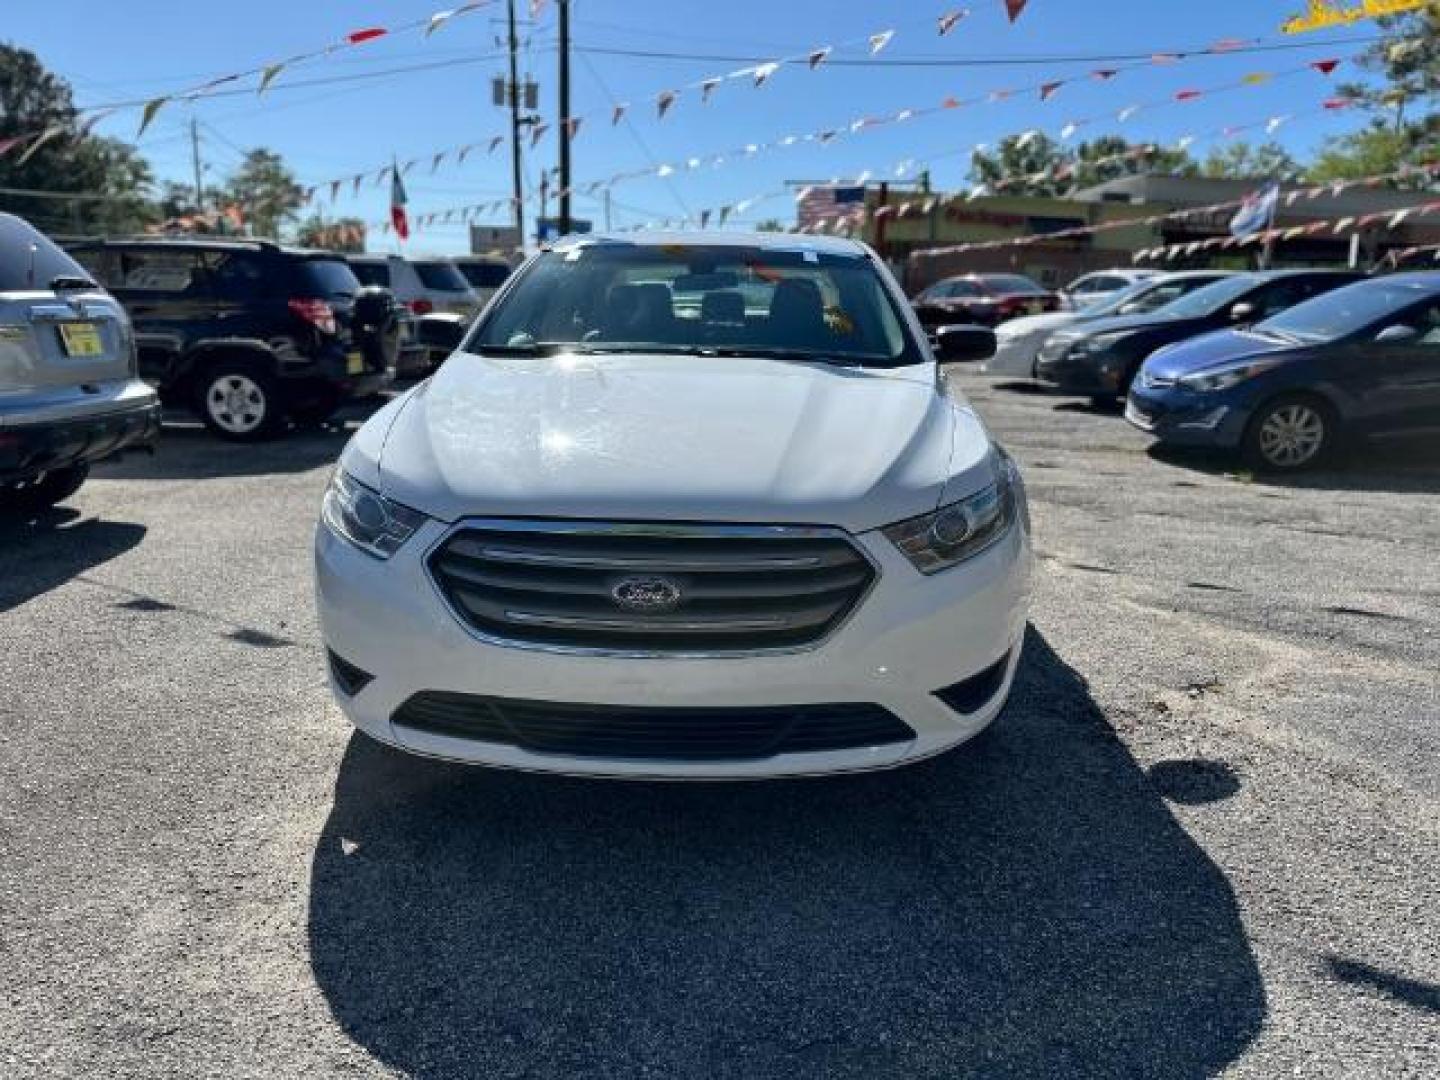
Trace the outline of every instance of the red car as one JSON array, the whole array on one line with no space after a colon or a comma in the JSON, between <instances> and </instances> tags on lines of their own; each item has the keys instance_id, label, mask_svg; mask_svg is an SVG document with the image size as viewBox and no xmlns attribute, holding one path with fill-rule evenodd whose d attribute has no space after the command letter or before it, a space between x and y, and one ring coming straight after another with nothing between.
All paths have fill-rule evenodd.
<instances>
[{"instance_id":1,"label":"red car","mask_svg":"<svg viewBox=\"0 0 1440 1080\"><path fill-rule=\"evenodd\" d=\"M965 323L994 327L1010 319L1062 310L1061 296L1020 274L973 274L945 279L932 285L912 299L911 303L922 325L931 335L940 326Z\"/></svg>"}]
</instances>

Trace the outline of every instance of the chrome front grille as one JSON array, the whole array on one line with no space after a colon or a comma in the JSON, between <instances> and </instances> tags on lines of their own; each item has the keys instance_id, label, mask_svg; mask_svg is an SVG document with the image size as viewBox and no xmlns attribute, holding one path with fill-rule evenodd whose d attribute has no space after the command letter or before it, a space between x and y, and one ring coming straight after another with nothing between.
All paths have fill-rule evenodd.
<instances>
[{"instance_id":1,"label":"chrome front grille","mask_svg":"<svg viewBox=\"0 0 1440 1080\"><path fill-rule=\"evenodd\" d=\"M520 646L613 654L736 654L806 648L820 642L852 612L875 578L875 568L843 532L830 528L777 526L706 526L505 520L468 523L450 534L429 557L433 578L458 617L482 638Z\"/></svg>"}]
</instances>

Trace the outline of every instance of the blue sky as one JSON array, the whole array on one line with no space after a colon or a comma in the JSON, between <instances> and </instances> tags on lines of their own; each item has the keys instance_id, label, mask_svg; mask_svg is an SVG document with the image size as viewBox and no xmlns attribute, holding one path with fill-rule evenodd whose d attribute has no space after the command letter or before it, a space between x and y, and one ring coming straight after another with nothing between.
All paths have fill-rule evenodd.
<instances>
[{"instance_id":1,"label":"blue sky","mask_svg":"<svg viewBox=\"0 0 1440 1080\"><path fill-rule=\"evenodd\" d=\"M964 184L970 146L1034 127L1055 134L1071 119L1107 116L1076 138L1112 133L1164 142L1294 113L1278 137L1299 153L1359 122L1359 117L1320 110L1331 83L1314 71L1189 102L1145 109L1121 125L1112 116L1129 104L1168 100L1180 89L1219 87L1253 72L1279 72L1358 51L1359 44L1326 46L1309 42L1362 40L1374 27L1284 40L1278 25L1305 6L1302 0L1034 0L1018 25L1007 25L1001 0L870 2L866 0L573 0L573 111L587 117L574 149L576 184L622 171L845 125L852 119L1075 76L1114 64L1048 58L1196 50L1228 37L1307 44L1293 51L1210 57L1067 85L1046 103L1035 92L875 129L822 146L808 144L614 188L613 225L621 227L683 216L782 189L788 181L813 182L871 172L878 178L906 160L931 162L935 186L949 190ZM407 177L412 216L509 195L507 149L429 171L431 153L507 131L507 116L491 104L490 79L501 72L502 3L449 25L427 40L415 31L344 51L282 75L269 94L220 97L164 109L139 144L162 178L190 179L188 120L199 118L206 162L223 176L247 147L266 146L281 152L303 182L318 183L415 156L426 159ZM418 20L459 0L259 0L181 5L171 0L75 0L61 7L36 0L8 0L0 37L36 51L46 65L71 81L81 106L152 96L323 45L356 28ZM734 62L608 55L588 48L762 58L792 57L831 44L834 59L864 59L869 34L896 31L880 58L990 61L983 66L782 68L763 88L728 82L704 105L697 90L686 90L665 120L655 120L654 96L745 65ZM541 84L541 113L554 117L554 3L529 32L524 65ZM377 220L387 216L387 193L367 183L355 198L348 187L330 212ZM466 230L456 222L411 239L412 250L461 251ZM744 219L793 218L793 202L781 196L749 208ZM528 182L554 163L556 140L546 137L526 160ZM290 87L295 81L355 76L426 64L446 66L319 86ZM132 139L139 115L132 109L103 122L100 131ZM945 39L935 33L937 16L963 6L973 12ZM612 127L608 111L614 101L632 101L631 121ZM574 212L602 223L599 202L580 197ZM1047 57L1039 64L998 62Z\"/></svg>"}]
</instances>

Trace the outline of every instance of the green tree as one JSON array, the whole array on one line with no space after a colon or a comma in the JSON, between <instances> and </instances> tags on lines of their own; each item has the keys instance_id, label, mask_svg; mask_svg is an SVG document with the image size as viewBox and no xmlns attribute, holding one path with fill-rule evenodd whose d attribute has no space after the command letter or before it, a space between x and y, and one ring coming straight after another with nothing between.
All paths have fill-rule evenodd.
<instances>
[{"instance_id":1,"label":"green tree","mask_svg":"<svg viewBox=\"0 0 1440 1080\"><path fill-rule=\"evenodd\" d=\"M972 157L971 180L999 193L1058 198L1077 188L1093 186L1127 176L1150 173L1185 174L1195 171L1193 162L1185 151L1132 143L1119 136L1103 136L1072 149L1040 132L1005 137L992 152L976 152Z\"/></svg>"},{"instance_id":2,"label":"green tree","mask_svg":"<svg viewBox=\"0 0 1440 1080\"><path fill-rule=\"evenodd\" d=\"M299 245L347 253L359 253L364 251L366 228L364 221L355 217L344 217L327 221L317 213L301 222L297 229L296 240Z\"/></svg>"},{"instance_id":3,"label":"green tree","mask_svg":"<svg viewBox=\"0 0 1440 1080\"><path fill-rule=\"evenodd\" d=\"M1267 179L1288 180L1302 176L1306 170L1281 144L1272 141L1257 145L1241 141L1213 148L1199 168L1201 175L1211 178L1236 179Z\"/></svg>"},{"instance_id":4,"label":"green tree","mask_svg":"<svg viewBox=\"0 0 1440 1080\"><path fill-rule=\"evenodd\" d=\"M1368 48L1359 65L1374 77L1370 82L1347 84L1339 91L1370 116L1370 125L1360 131L1328 140L1311 173L1315 180L1344 179L1394 171L1405 165L1440 158L1440 0L1434 0L1422 11L1380 20L1384 33L1383 39Z\"/></svg>"},{"instance_id":5,"label":"green tree","mask_svg":"<svg viewBox=\"0 0 1440 1080\"><path fill-rule=\"evenodd\" d=\"M0 187L45 193L45 197L22 195L0 195L0 209L22 215L43 229L59 232L133 231L156 219L149 198L153 177L148 165L131 146L91 134L75 108L70 85L47 70L30 51L0 42L0 143L17 138L25 140L0 157ZM81 196L73 199L55 197L70 194Z\"/></svg>"},{"instance_id":6,"label":"green tree","mask_svg":"<svg viewBox=\"0 0 1440 1080\"><path fill-rule=\"evenodd\" d=\"M250 232L256 236L279 237L285 225L296 218L297 212L304 202L303 189L278 154L265 148L249 150L240 166L227 182L224 199L239 206Z\"/></svg>"}]
</instances>

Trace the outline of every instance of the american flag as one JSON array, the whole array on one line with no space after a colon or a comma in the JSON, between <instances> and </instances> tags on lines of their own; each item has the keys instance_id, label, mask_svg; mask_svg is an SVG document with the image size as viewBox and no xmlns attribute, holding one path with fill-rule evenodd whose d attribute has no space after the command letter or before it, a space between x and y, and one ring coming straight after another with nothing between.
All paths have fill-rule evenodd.
<instances>
[{"instance_id":1,"label":"american flag","mask_svg":"<svg viewBox=\"0 0 1440 1080\"><path fill-rule=\"evenodd\" d=\"M797 226L803 230L840 219L854 219L864 211L866 189L862 186L844 186L822 185L807 188L802 191L797 206Z\"/></svg>"}]
</instances>

